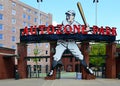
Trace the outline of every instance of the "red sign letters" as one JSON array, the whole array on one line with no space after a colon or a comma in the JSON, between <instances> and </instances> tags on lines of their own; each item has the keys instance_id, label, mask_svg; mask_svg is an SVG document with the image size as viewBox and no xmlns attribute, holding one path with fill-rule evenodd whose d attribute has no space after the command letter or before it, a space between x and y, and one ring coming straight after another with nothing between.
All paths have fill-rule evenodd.
<instances>
[{"instance_id":1,"label":"red sign letters","mask_svg":"<svg viewBox=\"0 0 120 86\"><path fill-rule=\"evenodd\" d=\"M74 33L83 34L90 34L88 32L90 31L86 31L86 26L84 25L75 25L72 27L69 25L67 25L63 27L62 25L58 25L56 26L50 25L46 27L45 25L39 25L38 27L36 26L32 26L30 27L31 28L25 27L21 34L23 36L31 35L35 35L50 34L76 34ZM90 29L91 33L92 34L105 35L116 36L117 35L116 28L114 27L110 28L109 26L103 27L104 26L99 27L97 26L93 26L91 30Z\"/></svg>"}]
</instances>

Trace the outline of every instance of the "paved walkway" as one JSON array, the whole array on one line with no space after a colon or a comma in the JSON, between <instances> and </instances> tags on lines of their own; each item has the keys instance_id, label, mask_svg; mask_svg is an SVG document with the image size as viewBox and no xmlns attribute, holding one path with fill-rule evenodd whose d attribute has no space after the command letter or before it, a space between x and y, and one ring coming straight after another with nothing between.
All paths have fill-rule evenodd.
<instances>
[{"instance_id":1,"label":"paved walkway","mask_svg":"<svg viewBox=\"0 0 120 86\"><path fill-rule=\"evenodd\" d=\"M40 78L36 79L22 79L16 80L12 79L0 80L0 86L120 86L120 80L118 79L102 79L88 80L83 80L69 79L63 79L49 80L45 80L41 78L39 79Z\"/></svg>"}]
</instances>

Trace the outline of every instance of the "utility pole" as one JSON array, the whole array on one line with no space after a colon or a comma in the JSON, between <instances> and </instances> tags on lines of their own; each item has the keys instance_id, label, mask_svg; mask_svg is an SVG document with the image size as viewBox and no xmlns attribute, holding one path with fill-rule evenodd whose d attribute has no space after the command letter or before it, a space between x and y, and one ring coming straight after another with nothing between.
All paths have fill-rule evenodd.
<instances>
[{"instance_id":1,"label":"utility pole","mask_svg":"<svg viewBox=\"0 0 120 86\"><path fill-rule=\"evenodd\" d=\"M95 3L95 23L97 26L97 2L98 4L99 0L93 0L93 3Z\"/></svg>"}]
</instances>

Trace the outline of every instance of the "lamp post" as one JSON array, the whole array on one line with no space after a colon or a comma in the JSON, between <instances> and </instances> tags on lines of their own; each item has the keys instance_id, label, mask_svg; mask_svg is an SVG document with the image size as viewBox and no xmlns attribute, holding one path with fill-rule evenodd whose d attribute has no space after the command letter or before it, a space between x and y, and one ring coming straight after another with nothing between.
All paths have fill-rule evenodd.
<instances>
[{"instance_id":1,"label":"lamp post","mask_svg":"<svg viewBox=\"0 0 120 86\"><path fill-rule=\"evenodd\" d=\"M38 17L37 22L37 26L41 25L40 24L40 2L44 1L42 0L37 0L38 6L38 14L37 12L38 16L37 14ZM39 78L39 74L38 65L37 67L38 63L38 61L37 63L38 59L34 59L36 63L36 78L38 76ZM37 48L37 43L36 45L36 49L34 51L35 58L37 54L38 55L40 53L38 49Z\"/></svg>"},{"instance_id":2,"label":"lamp post","mask_svg":"<svg viewBox=\"0 0 120 86\"><path fill-rule=\"evenodd\" d=\"M40 21L40 2L44 1L42 0L37 0L38 6L38 20L37 21L39 27Z\"/></svg>"},{"instance_id":3,"label":"lamp post","mask_svg":"<svg viewBox=\"0 0 120 86\"><path fill-rule=\"evenodd\" d=\"M95 3L95 23L97 26L97 2L98 4L99 0L93 0L93 3Z\"/></svg>"}]
</instances>

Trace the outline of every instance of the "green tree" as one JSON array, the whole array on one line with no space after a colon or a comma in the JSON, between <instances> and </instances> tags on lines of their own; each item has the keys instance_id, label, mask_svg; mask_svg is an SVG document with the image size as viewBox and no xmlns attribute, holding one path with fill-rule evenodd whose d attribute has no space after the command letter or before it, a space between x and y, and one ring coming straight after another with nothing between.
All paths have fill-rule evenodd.
<instances>
[{"instance_id":1,"label":"green tree","mask_svg":"<svg viewBox=\"0 0 120 86\"><path fill-rule=\"evenodd\" d=\"M90 60L90 64L94 65L97 69L105 63L105 57L102 56L105 56L106 52L106 44L104 43L95 43L97 44L93 44L92 43L91 48L90 57L91 55Z\"/></svg>"},{"instance_id":2,"label":"green tree","mask_svg":"<svg viewBox=\"0 0 120 86\"><path fill-rule=\"evenodd\" d=\"M37 45L36 43L36 45L33 51L34 51L34 53L35 57L40 53L40 51ZM39 59L38 58L33 58L35 59L33 59L36 64L37 64Z\"/></svg>"},{"instance_id":3,"label":"green tree","mask_svg":"<svg viewBox=\"0 0 120 86\"><path fill-rule=\"evenodd\" d=\"M90 63L98 69L100 68L98 67L100 67L105 63L105 59L102 57L91 57L90 59Z\"/></svg>"},{"instance_id":4,"label":"green tree","mask_svg":"<svg viewBox=\"0 0 120 86\"><path fill-rule=\"evenodd\" d=\"M39 47L38 49L37 43L36 45L33 51L34 51L35 58L32 60L35 62L36 66L35 70L36 68L36 76L37 78L38 68L38 64L39 58L35 57L40 53Z\"/></svg>"},{"instance_id":5,"label":"green tree","mask_svg":"<svg viewBox=\"0 0 120 86\"><path fill-rule=\"evenodd\" d=\"M102 43L99 43L95 44L91 44L91 50L90 55L105 55L106 51L106 44Z\"/></svg>"}]
</instances>

